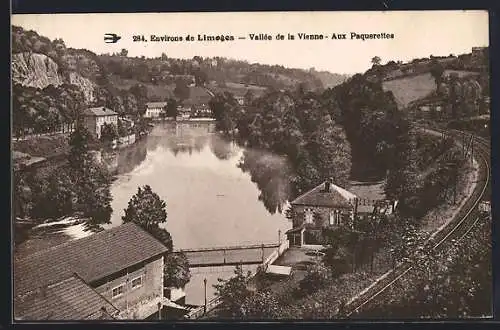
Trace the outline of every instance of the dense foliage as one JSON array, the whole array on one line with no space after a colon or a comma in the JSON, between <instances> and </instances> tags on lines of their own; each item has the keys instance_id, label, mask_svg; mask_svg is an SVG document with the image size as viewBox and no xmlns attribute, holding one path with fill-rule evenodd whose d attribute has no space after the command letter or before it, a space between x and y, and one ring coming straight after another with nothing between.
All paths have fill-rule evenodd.
<instances>
[{"instance_id":1,"label":"dense foliage","mask_svg":"<svg viewBox=\"0 0 500 330\"><path fill-rule=\"evenodd\" d=\"M331 177L340 185L346 185L350 170L350 147L341 126L337 124L330 114L327 106L318 101L315 94L299 91L295 93L289 92L271 92L259 98L254 99L250 105L240 106L230 93L216 95L210 104L213 114L217 121L217 128L246 146L250 149L271 151L279 156L286 156L291 168L291 190L294 195L302 190L309 189L326 178ZM251 161L251 155L247 154L243 165L253 173L252 168L260 165Z\"/></svg>"},{"instance_id":2,"label":"dense foliage","mask_svg":"<svg viewBox=\"0 0 500 330\"><path fill-rule=\"evenodd\" d=\"M64 131L68 130L73 126L85 103L85 99L83 94L76 85L64 84L57 87L50 85L42 90L31 87L25 87L18 84L13 84L13 119L13 134L16 136L21 136L28 132L37 133L45 133L60 130Z\"/></svg>"},{"instance_id":3,"label":"dense foliage","mask_svg":"<svg viewBox=\"0 0 500 330\"><path fill-rule=\"evenodd\" d=\"M111 178L107 170L96 162L89 149L90 135L83 127L79 126L72 134L70 138L70 152L68 156L68 162L60 166L50 169L48 174L43 176L39 173L15 170L14 175L15 183L19 186L13 196L14 202L14 215L21 218L44 219L49 218L53 219L74 214L78 214L85 220L84 224L87 229L94 230L101 230L103 224L110 223L110 217L112 212L110 188Z\"/></svg>"},{"instance_id":4,"label":"dense foliage","mask_svg":"<svg viewBox=\"0 0 500 330\"><path fill-rule=\"evenodd\" d=\"M138 187L137 193L129 200L128 206L122 219L124 223L131 222L135 223L158 239L172 251L172 240L170 234L165 229L160 227L160 225L164 225L167 220L166 203L153 191L149 185L145 185L144 187Z\"/></svg>"},{"instance_id":5,"label":"dense foliage","mask_svg":"<svg viewBox=\"0 0 500 330\"><path fill-rule=\"evenodd\" d=\"M422 251L418 261L412 271L395 285L390 288L378 299L364 308L356 317L371 318L391 318L395 317L406 318L459 318L487 316L492 315L492 279L491 256L491 218L483 217L479 226L473 229L472 233L462 240L452 242L442 249Z\"/></svg>"},{"instance_id":6,"label":"dense foliage","mask_svg":"<svg viewBox=\"0 0 500 330\"><path fill-rule=\"evenodd\" d=\"M188 259L184 253L170 253L165 257L164 264L164 283L166 287L183 288L190 280L191 276Z\"/></svg>"}]
</instances>

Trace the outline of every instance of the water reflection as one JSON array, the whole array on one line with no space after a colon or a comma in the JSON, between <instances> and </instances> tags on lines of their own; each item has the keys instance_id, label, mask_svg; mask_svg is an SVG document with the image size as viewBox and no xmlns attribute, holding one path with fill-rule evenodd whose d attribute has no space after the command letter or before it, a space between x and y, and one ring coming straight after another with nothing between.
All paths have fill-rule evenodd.
<instances>
[{"instance_id":1,"label":"water reflection","mask_svg":"<svg viewBox=\"0 0 500 330\"><path fill-rule=\"evenodd\" d=\"M194 248L208 246L236 245L243 241L257 243L275 241L278 229L285 231L290 225L281 212L283 203L288 199L288 172L285 159L264 152L248 151L214 133L212 124L160 123L152 130L151 134L137 144L119 151L118 162L119 175L112 187L113 203L112 226L119 225L125 208L139 186L149 184L158 195L166 201L168 216L166 228L172 235L176 248ZM210 234L215 228L224 228L225 232Z\"/></svg>"},{"instance_id":2,"label":"water reflection","mask_svg":"<svg viewBox=\"0 0 500 330\"><path fill-rule=\"evenodd\" d=\"M161 123L156 126L149 136L128 147L118 150L103 152L101 159L109 169L119 175L133 172L138 166L146 160L148 152L152 153L159 148L169 152L176 157L183 154L191 156L195 153L202 153L207 146L211 152L218 160L227 161L237 157L237 167L250 175L251 181L255 183L259 190L258 200L262 202L271 215L277 212L281 213L283 207L290 195L290 187L289 183L292 175L290 168L285 157L277 156L265 151L247 150L240 148L233 142L227 140L214 133L214 125L210 123L197 124L181 123Z\"/></svg>"},{"instance_id":3,"label":"water reflection","mask_svg":"<svg viewBox=\"0 0 500 330\"><path fill-rule=\"evenodd\" d=\"M291 169L285 157L273 155L267 152L255 150L245 150L238 166L245 172L249 172L251 177L252 182L256 183L260 193L258 199L262 201L267 210L272 214L279 212L283 212L283 208L290 196L290 181L292 174Z\"/></svg>"}]
</instances>

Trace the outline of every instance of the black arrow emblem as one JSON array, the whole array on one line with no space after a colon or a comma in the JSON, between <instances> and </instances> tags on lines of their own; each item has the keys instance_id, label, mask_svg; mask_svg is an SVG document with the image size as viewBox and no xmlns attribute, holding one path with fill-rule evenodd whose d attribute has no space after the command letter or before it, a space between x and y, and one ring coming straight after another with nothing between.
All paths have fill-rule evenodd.
<instances>
[{"instance_id":1,"label":"black arrow emblem","mask_svg":"<svg viewBox=\"0 0 500 330\"><path fill-rule=\"evenodd\" d=\"M116 43L119 39L120 41L121 37L113 33L106 33L104 36L104 41L107 43Z\"/></svg>"}]
</instances>

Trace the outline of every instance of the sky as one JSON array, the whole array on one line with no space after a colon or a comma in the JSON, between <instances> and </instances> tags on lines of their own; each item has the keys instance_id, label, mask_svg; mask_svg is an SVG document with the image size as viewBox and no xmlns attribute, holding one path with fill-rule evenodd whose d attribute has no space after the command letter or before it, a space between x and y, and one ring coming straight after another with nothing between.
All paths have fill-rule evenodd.
<instances>
[{"instance_id":1,"label":"sky","mask_svg":"<svg viewBox=\"0 0 500 330\"><path fill-rule=\"evenodd\" d=\"M50 39L63 38L67 47L88 49L98 54L119 52L123 48L128 49L128 56L158 57L163 53L172 58L191 58L196 55L204 57L219 56L247 61L251 63L276 64L291 68L315 69L350 74L366 71L371 65L371 58L378 55L384 64L391 60L409 61L415 58L470 53L473 46L489 46L488 11L461 11L404 11L382 12L271 12L191 13L53 14L12 15L11 24L32 30ZM350 40L351 33L394 34L394 39ZM195 36L195 41L173 41L154 42L150 40L152 34L159 36ZM197 36L202 34L215 36L222 35L234 36L235 41L198 41ZM299 40L298 33L325 35L325 40ZM117 43L104 43L104 33L115 33L122 37ZM257 35L261 33L272 36L272 40L256 41L249 38L252 33ZM143 35L148 42L133 42L133 36ZM345 40L331 39L333 33L347 35ZM286 40L276 40L276 34L283 34ZM288 33L295 35L295 40L287 40Z\"/></svg>"}]
</instances>

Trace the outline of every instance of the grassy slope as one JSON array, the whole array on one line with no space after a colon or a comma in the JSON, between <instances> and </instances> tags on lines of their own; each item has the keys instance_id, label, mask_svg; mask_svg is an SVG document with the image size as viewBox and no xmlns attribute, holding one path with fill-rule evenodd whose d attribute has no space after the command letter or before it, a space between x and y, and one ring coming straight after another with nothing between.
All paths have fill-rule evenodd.
<instances>
[{"instance_id":1,"label":"grassy slope","mask_svg":"<svg viewBox=\"0 0 500 330\"><path fill-rule=\"evenodd\" d=\"M127 90L133 86L137 84L141 84L145 85L148 91L148 98L164 98L166 99L170 97L174 97L173 90L175 89L175 85L155 85L151 83L142 83L136 80L130 79L125 79L115 76L111 76L110 79L113 85L117 88L121 90Z\"/></svg>"},{"instance_id":2,"label":"grassy slope","mask_svg":"<svg viewBox=\"0 0 500 330\"><path fill-rule=\"evenodd\" d=\"M436 89L436 85L434 79L429 72L415 76L386 81L382 84L385 91L392 91L400 109L406 107L411 102L423 98L427 96Z\"/></svg>"}]
</instances>

